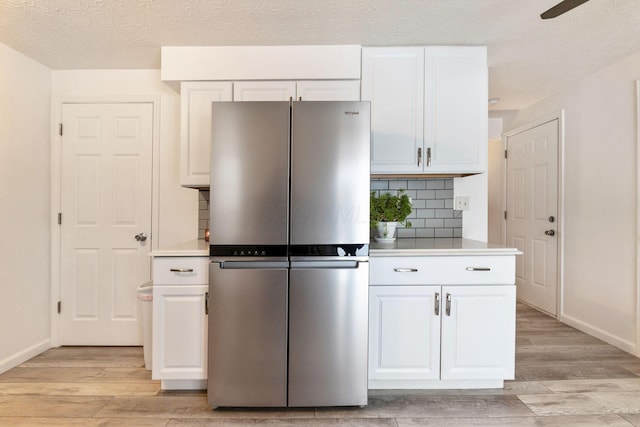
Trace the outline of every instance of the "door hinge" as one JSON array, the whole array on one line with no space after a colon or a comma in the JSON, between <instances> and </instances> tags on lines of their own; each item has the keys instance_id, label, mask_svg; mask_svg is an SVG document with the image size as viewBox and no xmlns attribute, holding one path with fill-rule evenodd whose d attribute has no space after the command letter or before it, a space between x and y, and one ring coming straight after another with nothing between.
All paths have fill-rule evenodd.
<instances>
[{"instance_id":1,"label":"door hinge","mask_svg":"<svg viewBox=\"0 0 640 427\"><path fill-rule=\"evenodd\" d=\"M59 135L62 136L63 134L63 124L61 123L59 123Z\"/></svg>"},{"instance_id":2,"label":"door hinge","mask_svg":"<svg viewBox=\"0 0 640 427\"><path fill-rule=\"evenodd\" d=\"M62 223L62 214L60 211L58 214L58 220L57 218L58 224L59 225L63 224Z\"/></svg>"},{"instance_id":3,"label":"door hinge","mask_svg":"<svg viewBox=\"0 0 640 427\"><path fill-rule=\"evenodd\" d=\"M60 314L61 312L61 301L58 301L57 304L57 313Z\"/></svg>"},{"instance_id":4,"label":"door hinge","mask_svg":"<svg viewBox=\"0 0 640 427\"><path fill-rule=\"evenodd\" d=\"M507 150L505 150L504 153L504 158L507 159L508 157Z\"/></svg>"},{"instance_id":5,"label":"door hinge","mask_svg":"<svg viewBox=\"0 0 640 427\"><path fill-rule=\"evenodd\" d=\"M504 218L506 221L507 217L507 211L504 211Z\"/></svg>"}]
</instances>

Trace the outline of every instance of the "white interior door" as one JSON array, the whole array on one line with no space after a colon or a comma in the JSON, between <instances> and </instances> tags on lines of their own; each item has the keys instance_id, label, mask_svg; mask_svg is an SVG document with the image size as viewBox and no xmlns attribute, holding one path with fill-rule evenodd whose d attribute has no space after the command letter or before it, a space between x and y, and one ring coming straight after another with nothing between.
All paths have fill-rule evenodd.
<instances>
[{"instance_id":1,"label":"white interior door","mask_svg":"<svg viewBox=\"0 0 640 427\"><path fill-rule=\"evenodd\" d=\"M61 288L60 340L62 345L139 345L142 341L138 325L136 287L150 278L150 260L147 255L151 246L150 238L137 240L136 235L142 233L150 237L151 227L153 105L149 103L128 103L124 104L62 104L63 134L61 144Z\"/></svg>"},{"instance_id":2,"label":"white interior door","mask_svg":"<svg viewBox=\"0 0 640 427\"><path fill-rule=\"evenodd\" d=\"M506 198L507 212L506 231L507 245L517 247L524 255L516 257L516 275L517 297L527 303L553 315L557 313L558 227L558 149L559 125L556 119L509 136L506 140L508 154L507 159Z\"/></svg>"}]
</instances>

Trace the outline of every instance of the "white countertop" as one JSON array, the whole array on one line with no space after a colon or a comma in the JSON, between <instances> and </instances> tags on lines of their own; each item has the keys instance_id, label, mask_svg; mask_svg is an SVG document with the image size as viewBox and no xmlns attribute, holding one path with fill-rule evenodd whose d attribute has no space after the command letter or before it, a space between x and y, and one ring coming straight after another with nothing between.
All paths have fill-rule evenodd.
<instances>
[{"instance_id":1,"label":"white countertop","mask_svg":"<svg viewBox=\"0 0 640 427\"><path fill-rule=\"evenodd\" d=\"M494 244L467 239L455 238L401 238L392 243L380 243L372 241L370 247L370 256L374 257L383 256L435 256L458 255L517 255L522 253L516 249ZM156 257L195 256L209 256L209 242L199 239L183 242L154 250L148 255Z\"/></svg>"},{"instance_id":2,"label":"white countertop","mask_svg":"<svg viewBox=\"0 0 640 427\"><path fill-rule=\"evenodd\" d=\"M172 245L154 250L148 255L158 257L192 256L209 256L209 243L201 239L196 240L191 240Z\"/></svg>"},{"instance_id":3,"label":"white countertop","mask_svg":"<svg viewBox=\"0 0 640 427\"><path fill-rule=\"evenodd\" d=\"M435 256L458 255L517 255L522 253L517 249L494 244L467 239L457 238L400 238L391 243L380 243L372 241L370 247L370 257L387 256Z\"/></svg>"}]
</instances>

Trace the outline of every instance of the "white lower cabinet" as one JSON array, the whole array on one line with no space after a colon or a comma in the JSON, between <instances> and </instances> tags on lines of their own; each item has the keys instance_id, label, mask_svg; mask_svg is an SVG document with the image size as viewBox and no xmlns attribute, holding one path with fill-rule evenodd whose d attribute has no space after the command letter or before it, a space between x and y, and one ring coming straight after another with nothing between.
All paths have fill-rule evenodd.
<instances>
[{"instance_id":1,"label":"white lower cabinet","mask_svg":"<svg viewBox=\"0 0 640 427\"><path fill-rule=\"evenodd\" d=\"M369 380L423 380L438 379L440 374L440 317L433 312L440 304L435 301L440 290L439 286L370 286L369 297L370 304L369 353Z\"/></svg>"},{"instance_id":2,"label":"white lower cabinet","mask_svg":"<svg viewBox=\"0 0 640 427\"><path fill-rule=\"evenodd\" d=\"M441 316L442 322L440 378L446 380L456 380L513 379L515 371L515 286L442 286L442 305Z\"/></svg>"},{"instance_id":3,"label":"white lower cabinet","mask_svg":"<svg viewBox=\"0 0 640 427\"><path fill-rule=\"evenodd\" d=\"M208 257L162 257L154 259L153 314L153 343L152 376L153 380L161 380L161 389L205 389L207 376L207 301L208 287L207 280Z\"/></svg>"},{"instance_id":4,"label":"white lower cabinet","mask_svg":"<svg viewBox=\"0 0 640 427\"><path fill-rule=\"evenodd\" d=\"M511 283L491 285L480 284L450 285L432 285L430 275L438 277L438 264L446 258L441 257L435 261L426 257L371 258L372 270L370 292L369 335L369 388L502 388L504 379L514 379L515 357L515 285ZM376 260L386 265L398 261L398 266L387 274L374 276ZM484 265L481 256L470 265ZM456 281L455 271L450 271L450 281ZM478 273L492 274L489 270L477 270Z\"/></svg>"}]
</instances>

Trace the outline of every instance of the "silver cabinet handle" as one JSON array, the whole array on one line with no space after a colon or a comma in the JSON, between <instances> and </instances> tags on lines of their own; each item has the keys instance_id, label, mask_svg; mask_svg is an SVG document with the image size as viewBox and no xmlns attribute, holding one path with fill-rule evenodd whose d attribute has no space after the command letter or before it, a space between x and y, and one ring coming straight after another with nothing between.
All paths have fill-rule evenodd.
<instances>
[{"instance_id":1,"label":"silver cabinet handle","mask_svg":"<svg viewBox=\"0 0 640 427\"><path fill-rule=\"evenodd\" d=\"M491 268L487 267L466 267L466 270L469 271L491 271Z\"/></svg>"},{"instance_id":2,"label":"silver cabinet handle","mask_svg":"<svg viewBox=\"0 0 640 427\"><path fill-rule=\"evenodd\" d=\"M208 315L209 313L209 292L206 292L205 295L205 315Z\"/></svg>"},{"instance_id":3,"label":"silver cabinet handle","mask_svg":"<svg viewBox=\"0 0 640 427\"><path fill-rule=\"evenodd\" d=\"M417 158L418 156L417 166L420 167L422 162L422 149L420 146L417 151Z\"/></svg>"},{"instance_id":4,"label":"silver cabinet handle","mask_svg":"<svg viewBox=\"0 0 640 427\"><path fill-rule=\"evenodd\" d=\"M440 312L440 296L439 292L435 292L435 303L434 312L436 316L439 316Z\"/></svg>"},{"instance_id":5,"label":"silver cabinet handle","mask_svg":"<svg viewBox=\"0 0 640 427\"><path fill-rule=\"evenodd\" d=\"M451 294L447 293L446 296L446 315L449 316L450 316L451 312Z\"/></svg>"},{"instance_id":6,"label":"silver cabinet handle","mask_svg":"<svg viewBox=\"0 0 640 427\"><path fill-rule=\"evenodd\" d=\"M431 147L427 148L427 155L426 166L429 167L431 166Z\"/></svg>"},{"instance_id":7,"label":"silver cabinet handle","mask_svg":"<svg viewBox=\"0 0 640 427\"><path fill-rule=\"evenodd\" d=\"M188 273L193 272L194 270L190 268L171 268L170 270L171 272Z\"/></svg>"},{"instance_id":8,"label":"silver cabinet handle","mask_svg":"<svg viewBox=\"0 0 640 427\"><path fill-rule=\"evenodd\" d=\"M406 272L418 272L418 269L414 268L394 268L394 271L397 272L403 273Z\"/></svg>"}]
</instances>

